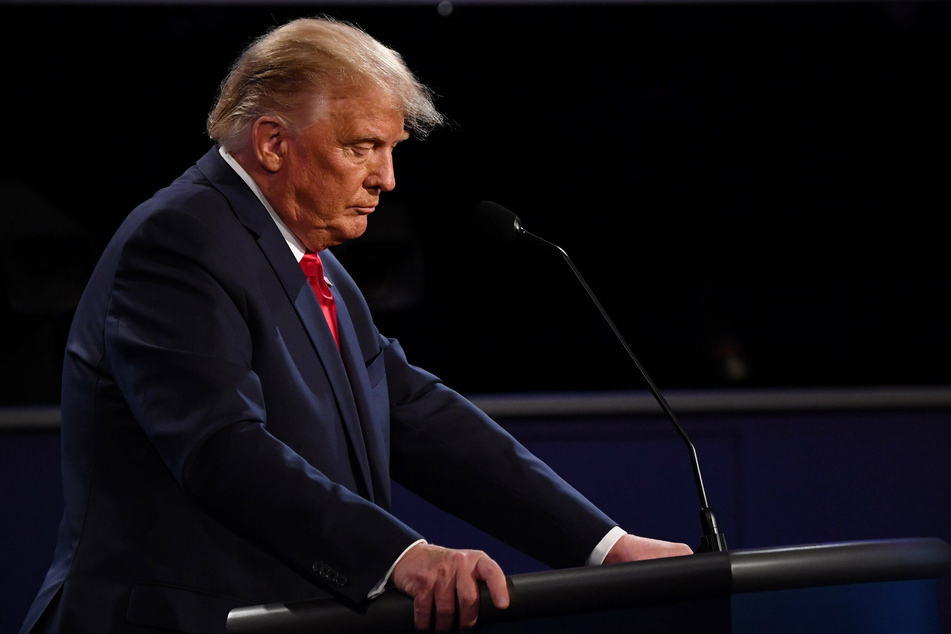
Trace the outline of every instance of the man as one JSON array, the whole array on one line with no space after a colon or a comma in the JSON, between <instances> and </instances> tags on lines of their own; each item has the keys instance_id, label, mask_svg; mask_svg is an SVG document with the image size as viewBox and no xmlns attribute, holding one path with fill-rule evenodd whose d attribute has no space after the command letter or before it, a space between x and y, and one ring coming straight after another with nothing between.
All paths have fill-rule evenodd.
<instances>
[{"instance_id":1,"label":"man","mask_svg":"<svg viewBox=\"0 0 951 634\"><path fill-rule=\"evenodd\" d=\"M487 417L429 373L409 365L398 343L379 336L357 287L326 248L360 236L382 193L395 187L392 151L412 130L422 135L441 121L427 93L395 53L355 28L326 20L297 20L262 37L235 63L208 121L209 134L219 144L170 186L131 213L107 248L76 312L64 363L62 430L65 510L54 562L24 625L23 632L222 632L228 610L244 605L332 596L357 607L391 584L414 598L417 628L473 627L478 613L477 580L485 581L498 608L509 603L503 572L485 553L438 548L389 513L390 475L418 493L553 566L574 566L690 553L686 546L627 535Z\"/></svg>"}]
</instances>

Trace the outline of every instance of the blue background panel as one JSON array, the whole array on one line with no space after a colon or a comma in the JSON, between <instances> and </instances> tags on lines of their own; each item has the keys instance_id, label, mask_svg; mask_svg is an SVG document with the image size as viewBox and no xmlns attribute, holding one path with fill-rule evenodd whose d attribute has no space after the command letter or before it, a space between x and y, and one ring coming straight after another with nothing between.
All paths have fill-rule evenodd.
<instances>
[{"instance_id":1,"label":"blue background panel","mask_svg":"<svg viewBox=\"0 0 951 634\"><path fill-rule=\"evenodd\" d=\"M951 447L951 412L943 410L896 410L792 413L692 414L681 419L696 443L710 502L732 549L857 540L936 536L951 543L951 470L947 456ZM502 420L504 426L630 532L697 545L700 535L697 498L686 449L667 422L651 416L621 416L610 418L570 417ZM62 505L57 431L0 432L0 510L0 633L16 632L51 560ZM394 511L436 544L484 549L511 574L545 569L541 564L442 512L397 486L394 492ZM951 581L947 575L937 582L940 632L951 633Z\"/></svg>"}]
</instances>

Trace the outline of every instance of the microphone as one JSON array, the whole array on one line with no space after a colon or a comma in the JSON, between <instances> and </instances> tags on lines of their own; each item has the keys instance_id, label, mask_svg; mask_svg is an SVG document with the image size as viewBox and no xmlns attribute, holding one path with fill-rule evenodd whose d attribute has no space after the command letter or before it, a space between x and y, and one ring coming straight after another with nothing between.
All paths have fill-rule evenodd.
<instances>
[{"instance_id":1,"label":"microphone","mask_svg":"<svg viewBox=\"0 0 951 634\"><path fill-rule=\"evenodd\" d=\"M506 208L496 203L488 201L482 201L475 206L472 218L474 225L484 232L502 241L512 241L520 234L525 233L517 216Z\"/></svg>"},{"instance_id":2,"label":"microphone","mask_svg":"<svg viewBox=\"0 0 951 634\"><path fill-rule=\"evenodd\" d=\"M687 446L689 451L699 498L701 503L700 520L703 533L697 552L723 552L727 550L725 535L719 531L713 511L708 502L695 447L674 413L622 335L565 251L560 247L525 230L516 214L495 202L483 201L474 206L473 223L486 233L500 240L510 241L520 236L536 243L559 252L579 282L633 362L648 385L653 396L674 426Z\"/></svg>"}]
</instances>

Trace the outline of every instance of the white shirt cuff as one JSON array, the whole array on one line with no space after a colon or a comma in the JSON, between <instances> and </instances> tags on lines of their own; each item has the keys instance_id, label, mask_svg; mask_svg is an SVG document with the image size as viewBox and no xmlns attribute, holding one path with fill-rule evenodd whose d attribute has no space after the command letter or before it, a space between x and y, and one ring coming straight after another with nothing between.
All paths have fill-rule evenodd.
<instances>
[{"instance_id":1,"label":"white shirt cuff","mask_svg":"<svg viewBox=\"0 0 951 634\"><path fill-rule=\"evenodd\" d=\"M408 546L393 563L385 575L370 591L367 596L367 598L372 599L383 593L388 582L396 566L403 557L415 546L422 543L428 543L423 539L419 539Z\"/></svg>"},{"instance_id":2,"label":"white shirt cuff","mask_svg":"<svg viewBox=\"0 0 951 634\"><path fill-rule=\"evenodd\" d=\"M609 552L620 539L629 533L616 526L609 531L593 550L586 563L587 566L594 566L603 564L604 560Z\"/></svg>"}]
</instances>

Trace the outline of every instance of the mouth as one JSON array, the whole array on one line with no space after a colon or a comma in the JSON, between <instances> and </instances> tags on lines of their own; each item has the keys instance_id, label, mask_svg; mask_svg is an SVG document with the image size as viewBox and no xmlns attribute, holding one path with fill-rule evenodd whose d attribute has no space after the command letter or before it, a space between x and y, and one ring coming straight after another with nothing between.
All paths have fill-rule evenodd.
<instances>
[{"instance_id":1,"label":"mouth","mask_svg":"<svg viewBox=\"0 0 951 634\"><path fill-rule=\"evenodd\" d=\"M359 214L362 215L368 215L374 212L376 207L374 206L354 206L350 208L354 210Z\"/></svg>"}]
</instances>

